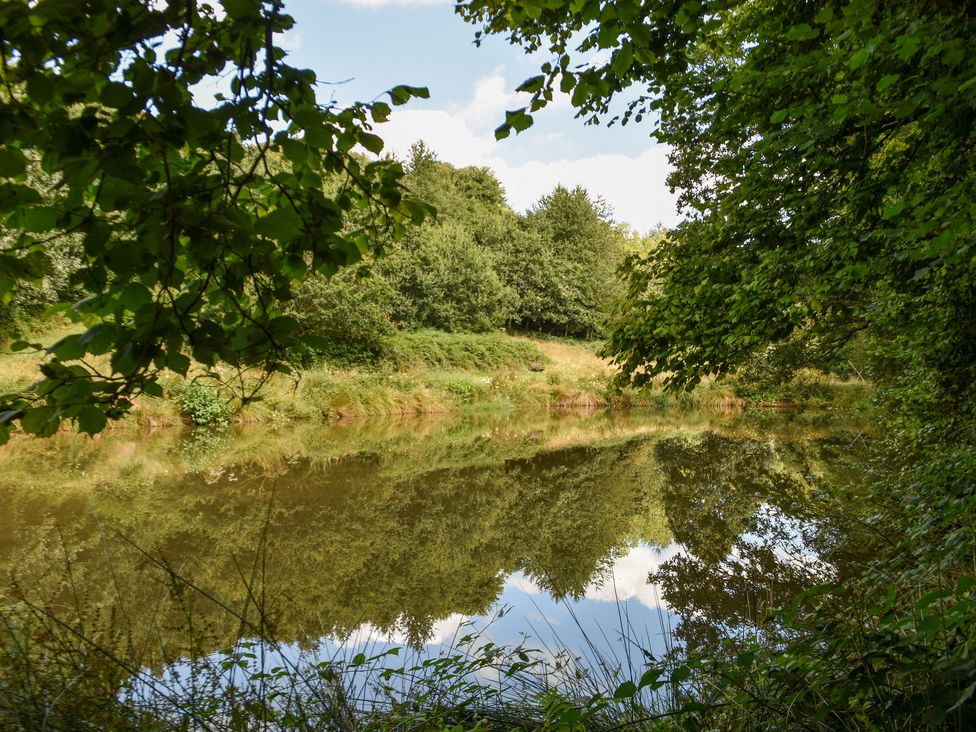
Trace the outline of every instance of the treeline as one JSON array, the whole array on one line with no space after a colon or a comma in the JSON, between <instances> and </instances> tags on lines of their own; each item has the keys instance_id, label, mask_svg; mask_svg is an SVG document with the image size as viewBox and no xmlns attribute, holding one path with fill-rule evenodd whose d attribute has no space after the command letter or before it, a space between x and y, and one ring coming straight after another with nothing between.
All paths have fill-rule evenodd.
<instances>
[{"instance_id":1,"label":"treeline","mask_svg":"<svg viewBox=\"0 0 976 732\"><path fill-rule=\"evenodd\" d=\"M385 354L395 330L435 329L450 332L520 331L579 338L600 338L610 303L622 294L622 282L617 272L627 252L642 249L643 240L613 221L609 206L580 187L570 190L559 185L522 215L509 208L502 185L490 169L479 167L458 168L442 161L421 141L410 150L405 181L414 194L436 207L437 215L401 240L387 244L383 256L365 260L330 277L317 276L298 285L287 308L305 332L317 336L315 346L298 355L301 361L323 358L344 363L373 361ZM40 286L23 286L12 301L0 304L0 337L13 338L32 328L52 304L75 301L88 294L77 283L82 265L80 243L67 236L48 252L54 265Z\"/></svg>"},{"instance_id":2,"label":"treeline","mask_svg":"<svg viewBox=\"0 0 976 732\"><path fill-rule=\"evenodd\" d=\"M571 190L560 186L541 198L529 212L520 215L509 207L501 184L490 169L479 167L458 168L439 160L424 143L416 143L406 162L406 183L415 194L435 207L438 215L389 248L383 256L332 276L312 279L300 287L290 308L303 329L322 337L316 354L341 362L372 360L382 355L394 331L428 328L451 332L487 332L501 329L580 338L600 337L610 304L623 290L617 271L627 253L642 246L642 240L614 222L609 206L580 187Z\"/></svg>"}]
</instances>

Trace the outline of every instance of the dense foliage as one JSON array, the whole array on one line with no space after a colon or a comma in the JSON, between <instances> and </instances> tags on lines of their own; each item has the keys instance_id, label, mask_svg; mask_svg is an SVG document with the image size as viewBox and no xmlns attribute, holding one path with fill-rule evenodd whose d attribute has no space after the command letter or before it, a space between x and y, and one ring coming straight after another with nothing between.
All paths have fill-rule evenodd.
<instances>
[{"instance_id":1,"label":"dense foliage","mask_svg":"<svg viewBox=\"0 0 976 732\"><path fill-rule=\"evenodd\" d=\"M304 362L324 358L334 363L346 364L374 362L386 352L395 329L389 317L396 293L385 279L369 275L368 271L350 268L329 278L317 277L307 280L296 288L289 310L298 323L300 332L316 338L311 345L307 345L301 355Z\"/></svg>"},{"instance_id":2,"label":"dense foliage","mask_svg":"<svg viewBox=\"0 0 976 732\"><path fill-rule=\"evenodd\" d=\"M411 150L406 181L413 191L434 206L438 213L437 221L411 233L389 257L379 262L379 269L403 296L394 312L396 320L407 327L430 327L453 331L482 331L502 327L567 336L589 337L602 333L609 307L622 288L616 270L630 241L613 222L608 208L579 187L571 191L558 186L523 216L508 208L501 185L490 169L474 167L456 168L441 161L421 142Z\"/></svg>"},{"instance_id":3,"label":"dense foliage","mask_svg":"<svg viewBox=\"0 0 976 732\"><path fill-rule=\"evenodd\" d=\"M869 378L879 385L885 437L862 482L875 484L871 503L851 526L847 541L872 547L876 558L841 590L815 593L780 618L787 631L762 652L733 645L719 658L681 672L704 682L715 710L698 723L710 726L912 726L951 723L963 729L973 723L976 668L971 660L972 598L976 455L976 225L976 59L970 51L976 23L972 3L932 0L891 3L874 0L698 0L658 3L467 0L457 10L467 19L532 51L552 56L521 88L534 96L528 108L510 112L496 136L528 128L532 113L565 92L588 122L649 122L654 136L669 147L685 219L661 246L631 261L628 292L612 327L608 349L632 382L660 378L675 389L760 364L769 369L847 360L852 346L867 356Z\"/></svg>"},{"instance_id":4,"label":"dense foliage","mask_svg":"<svg viewBox=\"0 0 976 732\"><path fill-rule=\"evenodd\" d=\"M383 142L369 128L389 115L390 105L382 101L342 109L317 102L315 73L289 66L274 39L293 25L277 0L232 0L215 7L209 4L42 0L34 3L4 2L0 8L0 216L6 232L0 257L0 300L15 303L24 282L42 282L52 273L53 251L69 232L81 240L81 265L71 279L88 294L65 312L89 328L52 345L41 383L31 394L5 396L0 411L0 439L5 439L15 421L28 433L50 436L66 418L92 434L129 408L133 395L162 393L155 376L165 368L185 375L193 359L207 367L222 362L267 373L287 369L289 348L296 340L297 322L282 311L293 285L315 272L330 274L404 233L406 223L420 221L429 209L403 193L401 164L386 159L366 163L350 153L355 145L379 153ZM427 91L400 85L388 93L396 105ZM201 88L219 89L212 104L198 99ZM326 177L340 182L325 190ZM90 359L106 355L107 366Z\"/></svg>"},{"instance_id":5,"label":"dense foliage","mask_svg":"<svg viewBox=\"0 0 976 732\"><path fill-rule=\"evenodd\" d=\"M603 334L612 303L624 291L618 268L629 252L646 250L650 241L629 233L613 222L607 206L581 188L570 190L558 185L525 214L515 213L506 202L503 187L489 168L456 167L439 160L423 142L416 143L411 151L404 180L412 192L433 206L437 215L386 247L383 256L369 260L369 277L314 278L300 287L289 309L304 331L321 339L317 346L304 352L338 363L373 362L381 355L393 330L431 329L459 333L486 333L502 329L578 337L592 337Z\"/></svg>"}]
</instances>

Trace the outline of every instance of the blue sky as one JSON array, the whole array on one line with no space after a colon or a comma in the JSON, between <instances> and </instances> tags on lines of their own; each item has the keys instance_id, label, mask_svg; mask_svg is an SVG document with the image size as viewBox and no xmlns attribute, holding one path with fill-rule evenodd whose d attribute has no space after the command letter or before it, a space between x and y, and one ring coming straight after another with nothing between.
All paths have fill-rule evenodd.
<instances>
[{"instance_id":1,"label":"blue sky","mask_svg":"<svg viewBox=\"0 0 976 732\"><path fill-rule=\"evenodd\" d=\"M402 154L416 139L422 139L444 160L457 165L487 165L497 173L515 210L524 210L559 183L570 186L582 185L611 204L618 220L642 232L660 223L673 224L677 219L673 198L664 182L667 171L666 149L653 143L645 126L603 127L582 125L565 99L536 115L536 125L520 135L496 143L492 131L503 120L504 111L525 105L514 90L526 77L533 75L544 58L530 58L501 38L489 38L480 48L473 45L475 27L464 23L454 13L451 3L437 0L286 0L286 10L295 17L296 27L282 40L294 65L314 69L322 84L322 98L344 102L375 99L387 89L401 83L428 87L432 97L398 108L388 123L376 129L392 152Z\"/></svg>"}]
</instances>

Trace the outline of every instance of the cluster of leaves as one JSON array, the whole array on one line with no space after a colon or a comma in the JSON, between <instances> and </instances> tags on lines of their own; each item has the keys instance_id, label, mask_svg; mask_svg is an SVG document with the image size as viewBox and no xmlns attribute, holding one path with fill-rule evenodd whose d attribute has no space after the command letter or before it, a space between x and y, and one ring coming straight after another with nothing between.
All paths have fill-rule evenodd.
<instances>
[{"instance_id":1,"label":"cluster of leaves","mask_svg":"<svg viewBox=\"0 0 976 732\"><path fill-rule=\"evenodd\" d=\"M0 250L0 300L11 302L24 282L40 281L52 271L52 248L69 233L81 240L81 265L71 281L89 294L65 311L88 328L49 347L41 383L29 394L6 395L0 413L0 439L5 439L16 421L25 432L50 436L66 418L92 434L126 411L135 395L162 391L155 377L164 368L185 375L192 359L208 367L220 361L269 373L288 369L288 353L297 340L298 323L282 311L294 285L314 273L330 274L405 233L407 224L420 222L430 209L404 194L402 165L390 160L365 162L351 153L357 145L378 154L383 142L369 130L389 115L390 105L382 101L339 108L317 102L315 73L289 66L273 39L293 25L277 0L234 0L221 3L222 13L205 3L94 0L83 4L43 0L35 3L4 3L0 11L0 219L5 229L17 232ZM427 94L426 89L400 86L388 93L394 105ZM210 84L222 89L209 107L198 101L194 91ZM35 159L48 186L27 171ZM283 165L269 164L270 155L281 155Z\"/></svg>"},{"instance_id":2,"label":"cluster of leaves","mask_svg":"<svg viewBox=\"0 0 976 732\"><path fill-rule=\"evenodd\" d=\"M384 278L370 275L365 267L350 268L328 278L320 276L309 279L296 288L289 309L305 338L299 360L305 364L323 358L332 363L343 365L374 363L389 352L395 328L390 316L396 293Z\"/></svg>"},{"instance_id":3,"label":"cluster of leaves","mask_svg":"<svg viewBox=\"0 0 976 732\"><path fill-rule=\"evenodd\" d=\"M176 401L183 413L194 425L203 426L214 425L218 426L227 424L232 412L227 395L221 394L220 390L212 386L197 382L190 382L177 394Z\"/></svg>"}]
</instances>

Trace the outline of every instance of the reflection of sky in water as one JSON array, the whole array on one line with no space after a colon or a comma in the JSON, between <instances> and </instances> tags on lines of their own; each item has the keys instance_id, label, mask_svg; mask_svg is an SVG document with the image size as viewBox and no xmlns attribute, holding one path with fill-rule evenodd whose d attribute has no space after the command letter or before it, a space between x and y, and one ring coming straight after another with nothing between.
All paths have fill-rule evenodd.
<instances>
[{"instance_id":1,"label":"reflection of sky in water","mask_svg":"<svg viewBox=\"0 0 976 732\"><path fill-rule=\"evenodd\" d=\"M657 587L648 582L648 574L680 550L673 546L661 552L643 544L614 559L598 581L590 584L581 599L554 599L521 571L510 575L505 582L503 591L490 614L477 616L454 614L435 623L424 648L406 649L406 635L399 632L385 633L366 623L344 639L324 638L311 650L301 650L297 644L260 644L236 649L246 660L247 670L225 664L227 656L212 654L202 663L222 670L222 683L242 684L248 675L280 667L292 669L307 668L330 660L350 664L360 652L370 659L394 648L401 648L400 654L383 656L364 665L373 673L380 667L396 668L457 651L458 647L476 648L490 642L498 646L520 646L530 651L530 657L552 662L559 656L571 656L582 669L622 668L624 678L638 678L645 663L644 650L659 658L671 647L671 631L677 619L668 608ZM138 694L152 697L155 691L164 695L189 683L192 675L189 662L172 663L155 679L147 675L136 686ZM498 678L483 670L478 675L493 682ZM466 636L475 638L469 645Z\"/></svg>"},{"instance_id":2,"label":"reflection of sky in water","mask_svg":"<svg viewBox=\"0 0 976 732\"><path fill-rule=\"evenodd\" d=\"M757 508L755 516L756 530L743 533L738 540L739 544L757 546L769 546L778 560L785 566L806 570L826 581L835 578L836 568L822 558L814 547L810 546L805 537L817 527L814 522L790 516L777 507L764 502ZM733 546L730 558L741 559L741 552L739 546Z\"/></svg>"},{"instance_id":3,"label":"reflection of sky in water","mask_svg":"<svg viewBox=\"0 0 976 732\"><path fill-rule=\"evenodd\" d=\"M612 564L599 580L589 584L582 599L554 599L521 571L506 577L503 591L490 614L479 616L454 615L436 622L426 644L428 648L450 648L461 637L474 632L497 645L515 645L521 643L534 647L541 645L578 654L591 653L597 647L610 658L629 644L637 643L658 656L666 650L672 616L657 586L648 582L648 575L678 550L673 547L661 552L641 544L613 560ZM323 639L320 646L321 651L358 650L368 646L384 647L407 644L406 636L400 632L385 633L365 624L346 639Z\"/></svg>"}]
</instances>

